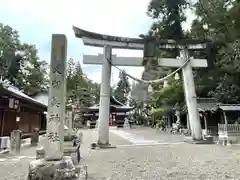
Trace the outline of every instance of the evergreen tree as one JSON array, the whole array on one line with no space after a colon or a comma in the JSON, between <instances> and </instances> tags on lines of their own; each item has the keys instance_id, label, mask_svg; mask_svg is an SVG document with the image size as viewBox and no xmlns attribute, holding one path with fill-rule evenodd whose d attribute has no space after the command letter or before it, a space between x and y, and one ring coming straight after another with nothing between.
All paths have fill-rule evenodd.
<instances>
[{"instance_id":1,"label":"evergreen tree","mask_svg":"<svg viewBox=\"0 0 240 180\"><path fill-rule=\"evenodd\" d=\"M78 62L75 63L73 59L69 59L68 61L67 80L67 90L68 98L70 98L74 100L74 102L84 107L88 107L94 104L98 103L99 99L100 89L98 84L96 83L92 83L83 72L81 66L82 65Z\"/></svg>"},{"instance_id":2,"label":"evergreen tree","mask_svg":"<svg viewBox=\"0 0 240 180\"><path fill-rule=\"evenodd\" d=\"M113 94L116 99L121 102L125 104L127 102L128 98L127 98L129 93L131 89L130 84L128 78L125 73L125 71L121 72L120 71L119 76L120 80L118 81L116 89L115 89Z\"/></svg>"}]
</instances>

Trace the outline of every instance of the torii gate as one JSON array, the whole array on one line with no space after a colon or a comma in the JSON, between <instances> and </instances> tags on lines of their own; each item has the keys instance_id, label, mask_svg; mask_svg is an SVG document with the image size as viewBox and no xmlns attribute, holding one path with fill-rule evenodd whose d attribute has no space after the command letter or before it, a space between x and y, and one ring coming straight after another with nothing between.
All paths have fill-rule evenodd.
<instances>
[{"instance_id":1,"label":"torii gate","mask_svg":"<svg viewBox=\"0 0 240 180\"><path fill-rule=\"evenodd\" d=\"M188 51L189 49L196 50L206 49L206 43L201 42L194 40L186 40L177 42L173 40L146 40L138 38L130 38L106 35L91 32L83 30L74 26L73 25L73 30L77 38L82 38L84 45L99 47L104 47L103 54L99 54L98 56L92 55L83 55L83 63L90 64L102 65L101 86L100 94L99 127L98 145L109 145L109 110L110 94L111 65L122 66L143 66L146 60L150 60L154 58L157 50L162 49L180 49L180 56L175 59L165 58L158 59L158 66L177 68L181 67L190 58L190 62L185 65L182 70L185 96L192 135L193 140L202 140L202 131L197 107L195 87L192 69L192 67L197 68L203 68L207 67L207 59L195 59L189 57ZM117 57L116 55L112 55L112 48L123 49L144 50L144 54L143 58L135 57Z\"/></svg>"}]
</instances>

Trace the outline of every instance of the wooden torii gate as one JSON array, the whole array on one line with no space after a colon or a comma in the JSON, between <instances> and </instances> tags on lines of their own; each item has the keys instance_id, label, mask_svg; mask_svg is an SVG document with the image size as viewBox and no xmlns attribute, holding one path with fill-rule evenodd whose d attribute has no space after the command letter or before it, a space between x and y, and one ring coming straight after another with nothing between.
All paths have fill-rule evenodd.
<instances>
[{"instance_id":1,"label":"wooden torii gate","mask_svg":"<svg viewBox=\"0 0 240 180\"><path fill-rule=\"evenodd\" d=\"M147 60L150 60L156 57L156 52L161 49L180 49L180 56L175 59L165 58L158 59L158 66L167 67L178 68L184 65L186 61L190 58L190 61L183 67L182 71L184 86L185 97L188 110L188 113L193 140L202 140L202 131L197 107L195 87L192 68L204 68L208 66L206 59L195 59L189 56L188 49L197 50L206 49L206 43L193 40L176 41L172 40L158 40L154 39L146 40L138 38L130 38L106 35L90 32L73 26L73 30L77 38L82 38L84 45L99 47L103 47L104 49L103 54L99 54L98 56L92 55L83 55L83 63L88 64L102 65L101 85L100 96L99 125L99 130L98 145L109 145L109 110L110 92L111 64L117 66L143 66ZM143 50L144 54L143 58L135 57L118 57L112 54L112 48L122 49Z\"/></svg>"}]
</instances>

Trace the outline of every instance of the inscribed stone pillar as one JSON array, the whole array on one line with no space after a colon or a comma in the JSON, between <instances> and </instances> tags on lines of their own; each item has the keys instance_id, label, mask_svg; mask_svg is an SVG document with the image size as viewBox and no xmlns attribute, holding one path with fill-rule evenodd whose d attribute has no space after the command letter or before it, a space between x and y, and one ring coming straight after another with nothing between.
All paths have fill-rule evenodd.
<instances>
[{"instance_id":1,"label":"inscribed stone pillar","mask_svg":"<svg viewBox=\"0 0 240 180\"><path fill-rule=\"evenodd\" d=\"M50 82L49 95L48 104L47 127L47 139L44 145L45 153L45 160L58 160L62 159L63 155L63 148L64 132L65 110L66 85L66 69L67 47L67 40L65 35L59 34L53 34L52 37L51 59L50 70Z\"/></svg>"}]
</instances>

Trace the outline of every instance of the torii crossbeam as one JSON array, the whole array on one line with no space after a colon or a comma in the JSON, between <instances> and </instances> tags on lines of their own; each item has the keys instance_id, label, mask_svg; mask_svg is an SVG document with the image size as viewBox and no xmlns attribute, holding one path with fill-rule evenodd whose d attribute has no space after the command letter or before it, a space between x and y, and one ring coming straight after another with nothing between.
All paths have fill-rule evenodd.
<instances>
[{"instance_id":1,"label":"torii crossbeam","mask_svg":"<svg viewBox=\"0 0 240 180\"><path fill-rule=\"evenodd\" d=\"M188 54L188 49L199 50L206 48L206 43L197 40L184 40L180 41L170 40L160 40L150 39L146 40L138 38L131 38L115 36L105 35L87 31L73 26L73 30L75 34L75 36L83 40L84 45L99 47L104 47L104 53L97 56L89 55L84 55L83 62L87 64L101 64L102 66L101 89L100 93L99 128L99 133L98 144L109 144L109 124L108 126L109 118L109 110L110 92L111 64L115 65L124 66L143 66L146 60L152 59L156 57L156 51L160 49L180 49L180 56L175 59L169 59L165 58L161 59L158 59L158 66L171 67L180 67L184 64L186 60L190 58ZM207 67L207 59L195 59L191 58L191 61L184 67L182 71L183 77L186 102L188 108L188 112L190 124L192 132L192 138L195 140L202 140L202 133L200 121L198 112L197 107L195 87L193 78L192 67L198 68L202 68ZM112 48L123 49L143 50L144 52L143 58L131 57L117 57L116 55L112 55Z\"/></svg>"}]
</instances>

